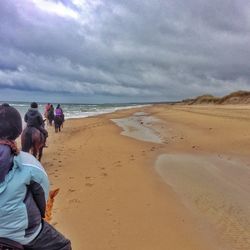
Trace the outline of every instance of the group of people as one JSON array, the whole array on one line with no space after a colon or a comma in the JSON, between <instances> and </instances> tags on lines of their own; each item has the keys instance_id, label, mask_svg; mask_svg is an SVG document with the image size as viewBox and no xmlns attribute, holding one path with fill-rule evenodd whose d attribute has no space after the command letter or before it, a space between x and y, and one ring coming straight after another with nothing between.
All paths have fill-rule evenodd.
<instances>
[{"instance_id":1,"label":"group of people","mask_svg":"<svg viewBox=\"0 0 250 250\"><path fill-rule=\"evenodd\" d=\"M44 146L47 147L46 144L46 140L48 136L48 132L47 131L44 127L44 120L41 114L38 109L38 105L36 102L32 102L29 109L25 115L24 118L25 123L26 121L27 127L34 127L38 129L44 136L45 137ZM61 117L61 118L64 122L64 114L60 104L58 104L55 111L53 105L49 103L47 103L45 107L44 117L48 120L50 125L52 125L52 121L56 118L54 117Z\"/></svg>"},{"instance_id":2,"label":"group of people","mask_svg":"<svg viewBox=\"0 0 250 250\"><path fill-rule=\"evenodd\" d=\"M47 103L45 107L44 116L47 120L49 125L53 126L52 125L52 123L55 117L56 116L60 116L64 121L64 116L63 111L59 103L54 111L54 107L53 104L49 103Z\"/></svg>"},{"instance_id":3,"label":"group of people","mask_svg":"<svg viewBox=\"0 0 250 250\"><path fill-rule=\"evenodd\" d=\"M8 104L2 104L0 107L0 250L46 250L71 250L71 242L67 239L52 226L42 219L45 215L46 203L49 192L49 181L47 173L40 163L31 154L23 152L19 150L15 141L22 132L22 120L18 111L13 107ZM32 103L30 108L24 118L28 126L34 126L47 136L47 132L43 126L43 120L42 116L39 112L37 103Z\"/></svg>"}]
</instances>

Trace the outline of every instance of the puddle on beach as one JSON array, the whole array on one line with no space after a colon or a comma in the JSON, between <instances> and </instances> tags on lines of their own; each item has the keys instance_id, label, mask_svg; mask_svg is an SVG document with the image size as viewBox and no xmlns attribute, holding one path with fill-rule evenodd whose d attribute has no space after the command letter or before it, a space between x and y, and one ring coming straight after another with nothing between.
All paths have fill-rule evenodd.
<instances>
[{"instance_id":1,"label":"puddle on beach","mask_svg":"<svg viewBox=\"0 0 250 250\"><path fill-rule=\"evenodd\" d=\"M162 143L166 140L165 139L161 134L161 128L160 126L162 125L163 121L160 120L143 112L139 112L132 114L134 115L129 117L118 119L112 119L113 123L114 122L124 130L121 134L127 136L134 138L138 140L146 141L156 143Z\"/></svg>"},{"instance_id":2,"label":"puddle on beach","mask_svg":"<svg viewBox=\"0 0 250 250\"><path fill-rule=\"evenodd\" d=\"M170 185L184 203L201 223L213 228L220 239L222 246L225 244L225 247L220 247L214 249L239 250L250 250L250 244L250 171L249 167L240 161L236 161L224 159L220 159L215 156L202 156L183 154L160 155L156 162L156 170L168 185Z\"/></svg>"}]
</instances>

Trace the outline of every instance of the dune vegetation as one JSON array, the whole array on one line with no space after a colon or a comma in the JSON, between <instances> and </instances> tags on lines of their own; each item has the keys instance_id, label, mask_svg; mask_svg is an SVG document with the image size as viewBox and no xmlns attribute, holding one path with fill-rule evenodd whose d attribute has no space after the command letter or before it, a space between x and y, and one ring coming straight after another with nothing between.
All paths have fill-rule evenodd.
<instances>
[{"instance_id":1,"label":"dune vegetation","mask_svg":"<svg viewBox=\"0 0 250 250\"><path fill-rule=\"evenodd\" d=\"M221 97L216 97L212 95L207 94L205 95L199 96L195 98L190 99L186 99L181 102L182 104L184 103L189 105L198 104L250 104L250 91L235 91L237 92L233 92L225 96Z\"/></svg>"}]
</instances>

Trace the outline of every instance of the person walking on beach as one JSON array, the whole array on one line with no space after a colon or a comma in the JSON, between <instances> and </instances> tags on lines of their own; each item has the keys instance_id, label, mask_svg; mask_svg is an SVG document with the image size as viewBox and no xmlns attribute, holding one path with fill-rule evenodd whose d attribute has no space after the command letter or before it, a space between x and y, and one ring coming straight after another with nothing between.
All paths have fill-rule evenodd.
<instances>
[{"instance_id":1,"label":"person walking on beach","mask_svg":"<svg viewBox=\"0 0 250 250\"><path fill-rule=\"evenodd\" d=\"M46 202L48 198L49 188L49 182L47 174L41 164L30 154L18 150L15 140L22 133L22 121L19 112L8 104L2 104L0 107L0 210L1 214L0 221L0 249L25 250L71 250L71 242L67 239L52 226L43 220L45 214Z\"/></svg>"},{"instance_id":2,"label":"person walking on beach","mask_svg":"<svg viewBox=\"0 0 250 250\"><path fill-rule=\"evenodd\" d=\"M27 113L26 113L24 117L24 121L27 123L27 127L34 127L38 129L43 135L44 133L45 139L45 148L46 146L46 140L48 136L48 132L47 131L44 127L44 122L43 118L41 114L38 110L38 105L36 102L32 102L30 106L30 108Z\"/></svg>"}]
</instances>

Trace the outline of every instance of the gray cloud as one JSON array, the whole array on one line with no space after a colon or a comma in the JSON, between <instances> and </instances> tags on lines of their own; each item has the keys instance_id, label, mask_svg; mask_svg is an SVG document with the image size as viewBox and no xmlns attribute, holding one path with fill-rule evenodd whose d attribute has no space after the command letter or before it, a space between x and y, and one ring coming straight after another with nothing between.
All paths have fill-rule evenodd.
<instances>
[{"instance_id":1,"label":"gray cloud","mask_svg":"<svg viewBox=\"0 0 250 250\"><path fill-rule=\"evenodd\" d=\"M57 12L49 6L43 6L40 0L1 0L0 5L0 89L10 89L20 91L34 91L42 93L53 92L63 98L70 95L74 101L74 95L80 98L92 97L100 102L105 100L140 101L175 100L206 93L221 95L240 89L250 89L250 72L249 68L250 48L250 3L245 0L213 0L209 1L191 0L173 0L141 1L137 0L117 1L92 0L88 1L52 0L47 2L57 8Z\"/></svg>"}]
</instances>

